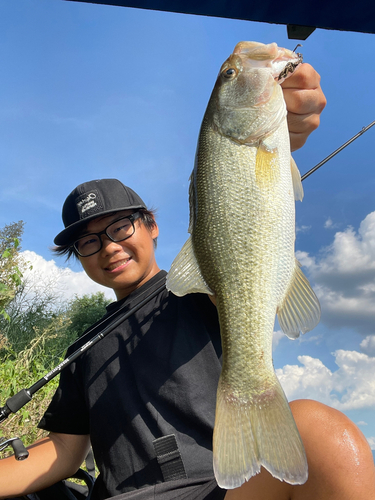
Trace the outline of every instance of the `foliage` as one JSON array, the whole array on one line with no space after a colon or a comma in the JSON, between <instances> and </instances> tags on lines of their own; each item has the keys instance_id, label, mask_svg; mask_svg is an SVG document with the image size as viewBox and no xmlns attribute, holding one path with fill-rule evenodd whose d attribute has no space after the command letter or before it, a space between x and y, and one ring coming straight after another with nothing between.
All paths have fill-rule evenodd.
<instances>
[{"instance_id":1,"label":"foliage","mask_svg":"<svg viewBox=\"0 0 375 500\"><path fill-rule=\"evenodd\" d=\"M29 388L61 361L66 347L73 342L91 320L95 322L105 313L105 305L109 302L101 292L90 296L77 297L68 303L67 309L53 312L53 296L49 302L35 296L25 311L18 310L14 317L11 313L9 322L2 321L9 326L9 339L0 333L0 376L1 398L0 405L4 404L6 400L24 388ZM43 436L45 432L37 428L38 423L49 403L58 383L58 376L34 395L31 401L17 413L10 416L0 427L0 438L19 436L26 446ZM3 451L2 457L9 453L9 449ZM80 320L80 311L85 312ZM12 323L16 321L17 329Z\"/></svg>"},{"instance_id":2,"label":"foliage","mask_svg":"<svg viewBox=\"0 0 375 500\"><path fill-rule=\"evenodd\" d=\"M15 356L25 349L41 331L53 327L54 321L59 315L59 310L56 306L56 297L46 289L38 290L38 293L31 293L27 283L23 282L17 290L13 299L6 309L9 320L7 321L0 319L0 330L7 340ZM57 353L57 345L60 342L57 340L56 348L53 348L53 354Z\"/></svg>"},{"instance_id":3,"label":"foliage","mask_svg":"<svg viewBox=\"0 0 375 500\"><path fill-rule=\"evenodd\" d=\"M50 357L46 355L46 346L49 340L56 338L56 332L51 328L39 333L25 350L19 353L16 359L6 339L0 335L0 345L7 348L6 354L2 356L2 360L0 364L0 381L2 404L9 398L16 394L23 388L29 388L52 368ZM20 437L26 446L45 435L44 431L37 429L37 425L45 410L57 386L58 380L54 379L35 394L30 402L15 414L11 415L0 427L0 438ZM9 449L5 449L3 455L9 454ZM62 317L58 321L62 323Z\"/></svg>"},{"instance_id":4,"label":"foliage","mask_svg":"<svg viewBox=\"0 0 375 500\"><path fill-rule=\"evenodd\" d=\"M104 292L97 292L96 294L84 295L81 297L76 296L70 302L66 313L71 323L67 327L67 332L70 334L73 341L83 334L83 332L87 329L102 317L106 309L106 307L111 301L105 297Z\"/></svg>"},{"instance_id":5,"label":"foliage","mask_svg":"<svg viewBox=\"0 0 375 500\"><path fill-rule=\"evenodd\" d=\"M47 283L43 282L37 277L25 279L20 271L22 260L19 254L19 239L22 233L23 223L9 225L0 231L0 274L1 284L5 286L0 288L0 405L4 405L6 400L23 389L29 388L62 360L67 346L74 342L85 330L105 313L105 308L110 301L101 292L81 297L76 296L67 303L62 303L59 291L58 277ZM37 425L49 403L58 383L58 376L35 394L30 402L18 412L10 416L0 427L0 439L19 436L27 446L44 435L44 431L37 429ZM9 447L0 456L9 454ZM13 238L18 235L17 242Z\"/></svg>"},{"instance_id":6,"label":"foliage","mask_svg":"<svg viewBox=\"0 0 375 500\"><path fill-rule=\"evenodd\" d=\"M6 307L14 297L17 289L21 284L22 273L19 268L19 259L20 239L23 233L23 221L19 221L19 222L4 226L4 228L0 230L0 315L9 320L9 317L6 311Z\"/></svg>"}]
</instances>

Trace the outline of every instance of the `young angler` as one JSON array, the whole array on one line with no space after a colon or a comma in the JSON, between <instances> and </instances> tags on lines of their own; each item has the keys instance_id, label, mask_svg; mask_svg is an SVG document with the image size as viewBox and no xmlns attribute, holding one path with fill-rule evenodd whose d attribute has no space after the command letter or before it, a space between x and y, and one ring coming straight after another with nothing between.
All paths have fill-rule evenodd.
<instances>
[{"instance_id":1,"label":"young angler","mask_svg":"<svg viewBox=\"0 0 375 500\"><path fill-rule=\"evenodd\" d=\"M215 308L206 295L194 294L179 298L164 289L99 343L94 346L62 373L58 389L40 425L51 433L28 448L31 456L23 462L16 462L13 457L0 461L0 499L39 490L74 473L85 458L91 442L100 472L91 500L110 498L127 499L255 499L259 500L308 499L375 499L375 476L371 452L363 434L342 414L317 402L302 400L290 404L305 447L309 465L309 480L302 486L292 486L273 478L265 470L237 489L226 492L216 486L212 469L212 435L217 381L220 373L221 342ZM125 312L165 281L166 272L159 270L154 254L158 228L152 213L136 193L113 178L80 184L68 197L63 208L64 229L55 239L59 253L75 254L91 279L114 290L118 301L109 306L109 315L122 305ZM289 111L296 105L300 113L289 115L292 147L298 148L317 124L324 101L317 74L306 64L292 77L285 92Z\"/></svg>"}]
</instances>

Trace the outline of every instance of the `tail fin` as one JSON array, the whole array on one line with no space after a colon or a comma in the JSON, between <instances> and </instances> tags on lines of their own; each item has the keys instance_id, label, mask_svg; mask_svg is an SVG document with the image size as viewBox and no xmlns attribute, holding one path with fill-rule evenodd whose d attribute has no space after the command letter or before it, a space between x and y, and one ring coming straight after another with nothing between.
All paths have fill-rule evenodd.
<instances>
[{"instance_id":1,"label":"tail fin","mask_svg":"<svg viewBox=\"0 0 375 500\"><path fill-rule=\"evenodd\" d=\"M220 487L227 489L237 488L254 475L260 472L261 465L275 477L291 484L303 484L307 479L307 462L303 445L283 390L275 376L274 386L260 395L247 398L235 396L220 380L217 394L216 415L213 443L213 455L215 477Z\"/></svg>"}]
</instances>

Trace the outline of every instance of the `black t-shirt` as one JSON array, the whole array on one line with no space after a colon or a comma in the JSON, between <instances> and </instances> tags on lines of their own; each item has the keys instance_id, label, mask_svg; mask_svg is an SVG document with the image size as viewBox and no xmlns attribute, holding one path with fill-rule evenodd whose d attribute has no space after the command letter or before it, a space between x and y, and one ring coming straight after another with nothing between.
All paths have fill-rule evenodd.
<instances>
[{"instance_id":1,"label":"black t-shirt","mask_svg":"<svg viewBox=\"0 0 375 500\"><path fill-rule=\"evenodd\" d=\"M212 443L217 385L221 369L221 343L216 309L206 295L194 294L179 298L170 293L165 288L62 372L58 389L39 426L49 431L72 434L89 434L100 474L95 484L93 499L98 500L162 482L163 478L152 441L163 436L175 435L188 478L200 478L212 476ZM126 298L109 306L107 315L125 304L124 313L142 298L157 288L167 275L161 270L156 276ZM87 336L74 345L73 351L91 337Z\"/></svg>"}]
</instances>

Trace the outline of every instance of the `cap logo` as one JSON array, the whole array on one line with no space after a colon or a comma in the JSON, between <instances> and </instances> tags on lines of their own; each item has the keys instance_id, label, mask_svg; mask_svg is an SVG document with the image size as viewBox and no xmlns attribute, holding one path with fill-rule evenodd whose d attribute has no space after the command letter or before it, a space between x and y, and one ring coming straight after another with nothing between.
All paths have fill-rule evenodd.
<instances>
[{"instance_id":1,"label":"cap logo","mask_svg":"<svg viewBox=\"0 0 375 500\"><path fill-rule=\"evenodd\" d=\"M89 193L85 198L77 203L77 208L81 213L82 214L91 208L95 207L97 204L95 201L96 197L96 193Z\"/></svg>"},{"instance_id":2,"label":"cap logo","mask_svg":"<svg viewBox=\"0 0 375 500\"><path fill-rule=\"evenodd\" d=\"M82 219L89 216L101 211L103 208L103 203L100 194L95 190L80 196L75 201L78 213L79 213L79 218Z\"/></svg>"}]
</instances>

